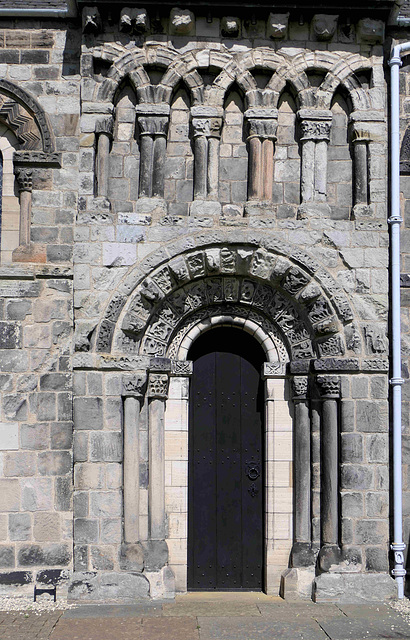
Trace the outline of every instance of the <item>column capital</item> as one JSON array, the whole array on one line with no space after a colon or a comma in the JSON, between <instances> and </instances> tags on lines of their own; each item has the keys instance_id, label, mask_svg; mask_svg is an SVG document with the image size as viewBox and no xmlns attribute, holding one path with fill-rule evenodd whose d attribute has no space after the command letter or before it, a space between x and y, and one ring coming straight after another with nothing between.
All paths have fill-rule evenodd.
<instances>
[{"instance_id":1,"label":"column capital","mask_svg":"<svg viewBox=\"0 0 410 640\"><path fill-rule=\"evenodd\" d=\"M263 379L274 378L284 378L286 375L286 363L277 361L277 362L263 362L262 377Z\"/></svg>"},{"instance_id":2,"label":"column capital","mask_svg":"<svg viewBox=\"0 0 410 640\"><path fill-rule=\"evenodd\" d=\"M141 136L147 135L156 136L162 136L166 137L168 132L169 119L169 115L139 115L137 118Z\"/></svg>"},{"instance_id":3,"label":"column capital","mask_svg":"<svg viewBox=\"0 0 410 640\"><path fill-rule=\"evenodd\" d=\"M193 375L193 362L189 360L183 361L179 361L171 360L171 368L170 375L174 377L187 377Z\"/></svg>"},{"instance_id":4,"label":"column capital","mask_svg":"<svg viewBox=\"0 0 410 640\"><path fill-rule=\"evenodd\" d=\"M140 372L136 372L132 374L126 374L122 376L122 396L127 397L133 397L142 398L145 392L146 388L147 378L147 374L144 370Z\"/></svg>"},{"instance_id":5,"label":"column capital","mask_svg":"<svg viewBox=\"0 0 410 640\"><path fill-rule=\"evenodd\" d=\"M316 376L316 382L322 399L336 399L340 397L340 391L341 381L339 376Z\"/></svg>"},{"instance_id":6,"label":"column capital","mask_svg":"<svg viewBox=\"0 0 410 640\"><path fill-rule=\"evenodd\" d=\"M194 132L194 137L203 137L210 138L212 137L220 139L222 127L223 122L223 118L218 116L219 117L192 117L192 125Z\"/></svg>"},{"instance_id":7,"label":"column capital","mask_svg":"<svg viewBox=\"0 0 410 640\"><path fill-rule=\"evenodd\" d=\"M330 138L330 132L332 121L332 112L327 110L307 109L302 109L297 112L297 114L302 132L301 141L311 140L318 141L324 140L328 142Z\"/></svg>"},{"instance_id":8,"label":"column capital","mask_svg":"<svg viewBox=\"0 0 410 640\"><path fill-rule=\"evenodd\" d=\"M307 396L308 386L308 376L294 376L292 379L292 398L294 401L301 400L305 400Z\"/></svg>"},{"instance_id":9,"label":"column capital","mask_svg":"<svg viewBox=\"0 0 410 640\"><path fill-rule=\"evenodd\" d=\"M110 115L109 117L101 118L96 121L95 126L95 132L98 136L100 134L104 134L112 138L113 136L113 119Z\"/></svg>"},{"instance_id":10,"label":"column capital","mask_svg":"<svg viewBox=\"0 0 410 640\"><path fill-rule=\"evenodd\" d=\"M277 138L276 133L278 121L278 113L277 109L271 108L250 108L244 114L248 123L249 133L248 140L254 137L261 139L270 139L275 142Z\"/></svg>"},{"instance_id":11,"label":"column capital","mask_svg":"<svg viewBox=\"0 0 410 640\"><path fill-rule=\"evenodd\" d=\"M14 170L18 187L19 192L26 191L31 192L32 188L33 170L28 167L15 167Z\"/></svg>"},{"instance_id":12,"label":"column capital","mask_svg":"<svg viewBox=\"0 0 410 640\"><path fill-rule=\"evenodd\" d=\"M156 398L166 400L168 396L169 377L167 373L150 373L148 380L148 398Z\"/></svg>"}]
</instances>

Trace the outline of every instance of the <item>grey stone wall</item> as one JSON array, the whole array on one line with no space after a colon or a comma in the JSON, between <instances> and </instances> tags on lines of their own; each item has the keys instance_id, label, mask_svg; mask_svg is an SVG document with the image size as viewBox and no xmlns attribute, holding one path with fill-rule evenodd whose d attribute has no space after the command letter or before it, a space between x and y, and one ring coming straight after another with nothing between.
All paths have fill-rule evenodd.
<instances>
[{"instance_id":1,"label":"grey stone wall","mask_svg":"<svg viewBox=\"0 0 410 640\"><path fill-rule=\"evenodd\" d=\"M338 412L339 446L337 457L340 571L387 571L389 534L388 281L386 103L381 24L370 37L358 23L346 29L330 18L323 34L313 20L301 25L283 15L267 19L225 21L189 13L131 16L110 20L86 8L83 25L25 21L18 31L5 21L0 26L0 98L11 91L1 80L13 83L35 99L52 133L49 149L39 134L35 151L59 155L30 161L32 184L19 192L31 192L30 241L1 271L0 374L1 407L0 522L0 572L31 571L50 569L119 573L132 569L154 574L163 586L150 588L164 594L165 577L158 577L168 555L163 540L149 540L149 398L141 399L139 454L139 546L124 549L124 394L121 371L160 370L159 358L174 358L192 313L221 314L230 308L258 322L265 313L264 331L280 332L292 363L286 373L309 376L312 432L312 541L315 554L322 541L323 437L322 399L314 384L321 373L339 376ZM286 310L267 311L272 291L282 292ZM33 151L20 131L21 150ZM43 129L35 118L31 133ZM256 199L252 188L264 195Z\"/></svg>"}]
</instances>

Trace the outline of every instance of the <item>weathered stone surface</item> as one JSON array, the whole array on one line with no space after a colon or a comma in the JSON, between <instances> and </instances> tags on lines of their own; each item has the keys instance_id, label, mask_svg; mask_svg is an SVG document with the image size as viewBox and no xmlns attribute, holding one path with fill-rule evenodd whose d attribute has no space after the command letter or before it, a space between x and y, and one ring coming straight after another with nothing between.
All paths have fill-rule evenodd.
<instances>
[{"instance_id":1,"label":"weathered stone surface","mask_svg":"<svg viewBox=\"0 0 410 640\"><path fill-rule=\"evenodd\" d=\"M119 573L111 571L112 572L75 572L71 579L69 587L69 600L91 601L96 600L114 600L133 601L149 598L149 582L141 573Z\"/></svg>"},{"instance_id":2,"label":"weathered stone surface","mask_svg":"<svg viewBox=\"0 0 410 640\"><path fill-rule=\"evenodd\" d=\"M316 577L314 581L314 602L336 602L342 604L356 604L360 602L381 602L391 600L397 598L397 588L395 582L390 576L381 574L346 574L327 573Z\"/></svg>"}]
</instances>

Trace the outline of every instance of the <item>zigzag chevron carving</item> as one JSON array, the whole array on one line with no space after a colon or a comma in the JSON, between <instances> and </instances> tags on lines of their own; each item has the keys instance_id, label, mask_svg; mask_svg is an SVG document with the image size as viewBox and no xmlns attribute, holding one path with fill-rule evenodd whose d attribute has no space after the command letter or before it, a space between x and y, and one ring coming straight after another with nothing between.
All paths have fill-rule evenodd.
<instances>
[{"instance_id":1,"label":"zigzag chevron carving","mask_svg":"<svg viewBox=\"0 0 410 640\"><path fill-rule=\"evenodd\" d=\"M15 134L23 149L32 150L41 149L41 136L37 126L32 116L19 103L8 98L4 97L0 105L0 118Z\"/></svg>"}]
</instances>

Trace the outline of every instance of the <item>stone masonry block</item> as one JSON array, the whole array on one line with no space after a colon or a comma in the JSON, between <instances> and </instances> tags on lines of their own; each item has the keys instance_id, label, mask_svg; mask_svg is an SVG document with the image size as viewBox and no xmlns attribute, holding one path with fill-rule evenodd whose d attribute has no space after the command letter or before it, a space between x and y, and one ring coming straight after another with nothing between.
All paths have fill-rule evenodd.
<instances>
[{"instance_id":1,"label":"stone masonry block","mask_svg":"<svg viewBox=\"0 0 410 640\"><path fill-rule=\"evenodd\" d=\"M9 536L10 540L15 541L25 541L31 539L31 518L30 514L26 513L17 513L13 514L9 514Z\"/></svg>"},{"instance_id":2,"label":"stone masonry block","mask_svg":"<svg viewBox=\"0 0 410 640\"><path fill-rule=\"evenodd\" d=\"M73 456L74 462L79 462L88 460L88 432L78 432L74 432L73 443Z\"/></svg>"},{"instance_id":3,"label":"stone masonry block","mask_svg":"<svg viewBox=\"0 0 410 640\"><path fill-rule=\"evenodd\" d=\"M351 433L344 433L341 437L341 442L342 458L343 462L358 463L363 462L363 437L361 434Z\"/></svg>"},{"instance_id":4,"label":"stone masonry block","mask_svg":"<svg viewBox=\"0 0 410 640\"><path fill-rule=\"evenodd\" d=\"M366 515L370 517L383 518L387 518L389 514L389 501L387 492L368 492L365 499L366 505Z\"/></svg>"},{"instance_id":5,"label":"stone masonry block","mask_svg":"<svg viewBox=\"0 0 410 640\"><path fill-rule=\"evenodd\" d=\"M26 480L22 484L22 509L26 511L52 510L53 506L52 493L52 480L49 478L31 478ZM0 486L0 497L1 495L1 484Z\"/></svg>"},{"instance_id":6,"label":"stone masonry block","mask_svg":"<svg viewBox=\"0 0 410 640\"><path fill-rule=\"evenodd\" d=\"M11 568L15 566L15 557L14 546L0 545L0 568Z\"/></svg>"},{"instance_id":7,"label":"stone masonry block","mask_svg":"<svg viewBox=\"0 0 410 640\"><path fill-rule=\"evenodd\" d=\"M4 461L4 475L7 477L14 476L18 477L27 476L33 476L36 471L36 456L34 452L14 452L5 454Z\"/></svg>"},{"instance_id":8,"label":"stone masonry block","mask_svg":"<svg viewBox=\"0 0 410 640\"><path fill-rule=\"evenodd\" d=\"M121 493L118 491L113 491L109 492L90 492L90 512L91 516L100 517L112 517L121 516L122 508L122 504Z\"/></svg>"},{"instance_id":9,"label":"stone masonry block","mask_svg":"<svg viewBox=\"0 0 410 640\"><path fill-rule=\"evenodd\" d=\"M50 438L49 434L50 428L48 423L36 423L32 424L22 424L20 430L20 440L22 449L35 450L47 449L49 446Z\"/></svg>"},{"instance_id":10,"label":"stone masonry block","mask_svg":"<svg viewBox=\"0 0 410 640\"><path fill-rule=\"evenodd\" d=\"M388 445L388 436L381 434L374 434L366 437L367 458L369 463L376 462L382 463L384 462L388 463L388 454L389 450Z\"/></svg>"},{"instance_id":11,"label":"stone masonry block","mask_svg":"<svg viewBox=\"0 0 410 640\"><path fill-rule=\"evenodd\" d=\"M103 425L102 399L98 397L82 397L74 399L74 425L76 430L81 429L101 429Z\"/></svg>"},{"instance_id":12,"label":"stone masonry block","mask_svg":"<svg viewBox=\"0 0 410 640\"><path fill-rule=\"evenodd\" d=\"M346 464L341 467L341 485L342 489L363 490L372 488L373 482L373 470L363 465Z\"/></svg>"},{"instance_id":13,"label":"stone masonry block","mask_svg":"<svg viewBox=\"0 0 410 640\"><path fill-rule=\"evenodd\" d=\"M72 422L56 422L51 425L50 433L51 439L51 449L71 449L73 437L73 427Z\"/></svg>"},{"instance_id":14,"label":"stone masonry block","mask_svg":"<svg viewBox=\"0 0 410 640\"><path fill-rule=\"evenodd\" d=\"M17 349L21 348L21 326L14 322L4 322L0 321L0 349Z\"/></svg>"},{"instance_id":15,"label":"stone masonry block","mask_svg":"<svg viewBox=\"0 0 410 640\"><path fill-rule=\"evenodd\" d=\"M103 543L116 544L121 542L122 537L121 520L118 518L104 518L100 520L101 530L101 542Z\"/></svg>"},{"instance_id":16,"label":"stone masonry block","mask_svg":"<svg viewBox=\"0 0 410 640\"><path fill-rule=\"evenodd\" d=\"M73 499L73 503L74 517L79 518L85 518L89 516L89 500L88 491L84 491L80 492L76 492Z\"/></svg>"},{"instance_id":17,"label":"stone masonry block","mask_svg":"<svg viewBox=\"0 0 410 640\"><path fill-rule=\"evenodd\" d=\"M363 494L360 492L353 492L349 493L342 493L341 500L342 498L342 516L354 518L355 517L362 517L364 512L363 499Z\"/></svg>"},{"instance_id":18,"label":"stone masonry block","mask_svg":"<svg viewBox=\"0 0 410 640\"><path fill-rule=\"evenodd\" d=\"M71 477L55 477L55 485L54 494L55 498L54 502L54 506L57 511L70 511L72 507L72 496L73 490Z\"/></svg>"},{"instance_id":19,"label":"stone masonry block","mask_svg":"<svg viewBox=\"0 0 410 640\"><path fill-rule=\"evenodd\" d=\"M38 455L38 470L41 475L64 475L71 472L71 454L67 451L46 451L48 452L43 452Z\"/></svg>"},{"instance_id":20,"label":"stone masonry block","mask_svg":"<svg viewBox=\"0 0 410 640\"><path fill-rule=\"evenodd\" d=\"M98 520L95 520L83 518L75 518L74 521L74 541L77 543L83 543L88 544L98 542Z\"/></svg>"},{"instance_id":21,"label":"stone masonry block","mask_svg":"<svg viewBox=\"0 0 410 640\"><path fill-rule=\"evenodd\" d=\"M357 403L356 419L357 429L362 432L386 432L388 429L388 403L384 401L377 402L375 401L370 401L358 400Z\"/></svg>"},{"instance_id":22,"label":"stone masonry block","mask_svg":"<svg viewBox=\"0 0 410 640\"><path fill-rule=\"evenodd\" d=\"M16 450L19 448L18 437L18 422L12 423L0 423L0 450Z\"/></svg>"},{"instance_id":23,"label":"stone masonry block","mask_svg":"<svg viewBox=\"0 0 410 640\"><path fill-rule=\"evenodd\" d=\"M111 547L103 546L101 547L91 547L91 560L92 568L96 570L105 570L109 571L114 569L114 563L113 550Z\"/></svg>"},{"instance_id":24,"label":"stone masonry block","mask_svg":"<svg viewBox=\"0 0 410 640\"><path fill-rule=\"evenodd\" d=\"M76 463L74 470L74 487L79 490L100 489L105 488L105 476L106 466L105 464L89 463Z\"/></svg>"},{"instance_id":25,"label":"stone masonry block","mask_svg":"<svg viewBox=\"0 0 410 640\"><path fill-rule=\"evenodd\" d=\"M90 460L94 462L120 462L122 459L122 434L118 432L107 433L101 432L99 433L92 433L90 436Z\"/></svg>"},{"instance_id":26,"label":"stone masonry block","mask_svg":"<svg viewBox=\"0 0 410 640\"><path fill-rule=\"evenodd\" d=\"M39 512L34 514L34 524L33 528L34 540L40 542L50 542L59 541L60 537L60 517L58 513L54 512Z\"/></svg>"},{"instance_id":27,"label":"stone masonry block","mask_svg":"<svg viewBox=\"0 0 410 640\"><path fill-rule=\"evenodd\" d=\"M389 534L388 529L388 524L386 521L374 520L364 520L356 522L355 531L355 542L358 544L367 544L374 545L385 544L387 543Z\"/></svg>"}]
</instances>

